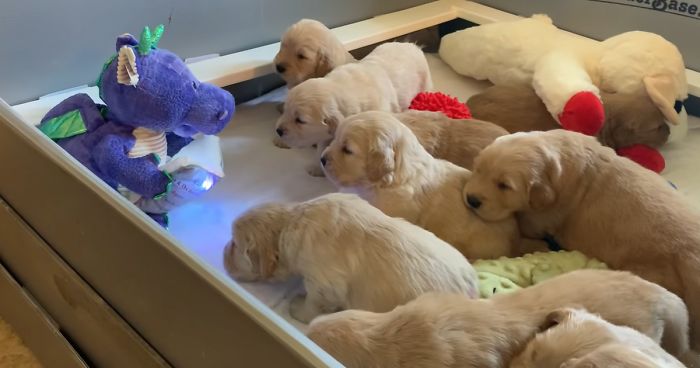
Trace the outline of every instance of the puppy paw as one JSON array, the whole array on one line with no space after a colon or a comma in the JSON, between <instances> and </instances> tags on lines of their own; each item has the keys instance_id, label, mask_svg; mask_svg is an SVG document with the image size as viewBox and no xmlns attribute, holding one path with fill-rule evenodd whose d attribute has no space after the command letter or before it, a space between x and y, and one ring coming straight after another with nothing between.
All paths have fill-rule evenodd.
<instances>
[{"instance_id":1,"label":"puppy paw","mask_svg":"<svg viewBox=\"0 0 700 368\"><path fill-rule=\"evenodd\" d=\"M284 149L289 149L290 147L283 142L280 137L276 137L273 139L273 143L276 147Z\"/></svg>"},{"instance_id":2,"label":"puppy paw","mask_svg":"<svg viewBox=\"0 0 700 368\"><path fill-rule=\"evenodd\" d=\"M312 176L317 177L323 177L326 175L325 174L320 166L321 165L317 163L307 166L307 173Z\"/></svg>"},{"instance_id":3,"label":"puppy paw","mask_svg":"<svg viewBox=\"0 0 700 368\"><path fill-rule=\"evenodd\" d=\"M291 300L289 310L290 315L295 319L303 323L307 324L317 316L321 313L307 303L305 295L297 295Z\"/></svg>"}]
</instances>

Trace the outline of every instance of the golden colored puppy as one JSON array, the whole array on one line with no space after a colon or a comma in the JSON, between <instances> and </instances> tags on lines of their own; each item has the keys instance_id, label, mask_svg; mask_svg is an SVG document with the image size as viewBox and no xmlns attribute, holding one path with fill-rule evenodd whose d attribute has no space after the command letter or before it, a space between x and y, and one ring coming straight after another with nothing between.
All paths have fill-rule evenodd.
<instances>
[{"instance_id":1,"label":"golden colored puppy","mask_svg":"<svg viewBox=\"0 0 700 368\"><path fill-rule=\"evenodd\" d=\"M336 67L347 63L354 62L355 58L348 52L340 41L325 25L318 21L310 19L302 19L287 29L281 39L280 48L273 61L277 72L282 76L289 88L293 87L306 80L312 78L323 77Z\"/></svg>"},{"instance_id":2,"label":"golden colored puppy","mask_svg":"<svg viewBox=\"0 0 700 368\"><path fill-rule=\"evenodd\" d=\"M397 119L411 129L421 144L433 157L446 160L466 169L472 169L474 159L482 149L494 141L497 137L508 134L506 130L492 123L473 119L452 119L439 112L408 110L394 115Z\"/></svg>"},{"instance_id":3,"label":"golden colored puppy","mask_svg":"<svg viewBox=\"0 0 700 368\"><path fill-rule=\"evenodd\" d=\"M629 327L615 325L597 316L580 309L565 308L556 310L548 315L542 330L510 364L510 368L611 368L616 367L641 368L645 367L672 368L682 368L686 366L661 348L658 343L649 337Z\"/></svg>"},{"instance_id":4,"label":"golden colored puppy","mask_svg":"<svg viewBox=\"0 0 700 368\"><path fill-rule=\"evenodd\" d=\"M670 129L662 113L646 93L638 95L618 93L607 93L602 90L600 94L605 110L605 122L597 137L602 144L616 149L636 144L641 144L658 147L666 143L670 135ZM489 121L502 127L511 132L542 131L562 128L551 115L542 101L530 85L498 85L487 88L484 92L472 96L467 102L472 114L475 118Z\"/></svg>"},{"instance_id":5,"label":"golden colored puppy","mask_svg":"<svg viewBox=\"0 0 700 368\"><path fill-rule=\"evenodd\" d=\"M269 204L252 209L234 222L233 241L225 248L224 261L227 270L232 277L242 281L269 280L284 280L295 274L302 276L307 295L291 300L290 316L305 323L320 314L351 308L383 312L405 303L426 292L437 291L458 293L470 298L478 297L476 272L460 253L431 233L405 221L387 216L356 195L335 193L297 204Z\"/></svg>"},{"instance_id":6,"label":"golden colored puppy","mask_svg":"<svg viewBox=\"0 0 700 368\"><path fill-rule=\"evenodd\" d=\"M339 66L323 78L312 78L291 89L287 97L284 110L276 125L276 131L280 142L289 147L300 148L317 145L320 153L332 136L332 129L345 117L365 111L376 110L397 112L407 109L414 96L418 93L432 88L432 81L425 55L415 44L391 42L383 44L377 47L360 62ZM313 175L322 175L318 162L314 162L308 171Z\"/></svg>"},{"instance_id":7,"label":"golden colored puppy","mask_svg":"<svg viewBox=\"0 0 700 368\"><path fill-rule=\"evenodd\" d=\"M431 293L420 297L387 313L379 313L351 310L320 317L311 322L307 333L310 338L348 368L506 368L512 359L535 336L551 311L567 307L583 307L616 324L633 328L645 334L672 354L683 355L688 353L687 329L688 325L687 310L679 298L661 287L626 272L597 270L581 270L558 276L531 287L504 294L497 294L490 299L473 300L463 296Z\"/></svg>"},{"instance_id":8,"label":"golden colored puppy","mask_svg":"<svg viewBox=\"0 0 700 368\"><path fill-rule=\"evenodd\" d=\"M403 218L432 232L458 249L470 260L514 255L520 236L513 216L487 222L481 219L469 210L461 200L462 189L471 174L468 170L446 161L433 158L421 145L411 130L389 113L376 111L357 114L343 121L339 126L334 139L322 155L321 162L327 177L343 190L357 193L389 216Z\"/></svg>"},{"instance_id":9,"label":"golden colored puppy","mask_svg":"<svg viewBox=\"0 0 700 368\"><path fill-rule=\"evenodd\" d=\"M544 132L518 133L499 138L481 152L475 161L474 173L465 188L465 200L475 213L487 220L498 220L517 215L523 236L538 239L550 234L566 249L579 251L604 262L612 268L631 271L676 293L687 303L691 318L691 339L697 351L700 328L700 218L700 214L662 177L616 154L612 149L603 146L591 137L562 130Z\"/></svg>"}]
</instances>

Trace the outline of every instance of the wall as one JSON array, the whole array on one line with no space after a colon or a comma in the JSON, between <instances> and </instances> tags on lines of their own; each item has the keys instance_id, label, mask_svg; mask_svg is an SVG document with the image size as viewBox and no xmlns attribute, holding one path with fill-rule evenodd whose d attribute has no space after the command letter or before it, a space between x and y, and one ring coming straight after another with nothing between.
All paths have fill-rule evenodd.
<instances>
[{"instance_id":1,"label":"wall","mask_svg":"<svg viewBox=\"0 0 700 368\"><path fill-rule=\"evenodd\" d=\"M549 15L558 27L599 40L630 30L641 30L660 34L678 46L684 56L687 67L700 71L700 50L697 46L697 37L700 33L700 0L677 1L673 0L532 0L528 1L498 0L476 0L480 3L523 16L529 16L535 13L544 13Z\"/></svg>"},{"instance_id":2,"label":"wall","mask_svg":"<svg viewBox=\"0 0 700 368\"><path fill-rule=\"evenodd\" d=\"M154 26L161 23L166 24L166 31L160 45L186 58L214 53L226 54L274 42L288 26L303 17L315 18L333 27L429 2L429 0L204 0L130 0L108 1L72 0L12 0L2 2L0 16L0 97L13 104L34 99L45 94L85 84L93 84L105 60L114 53L116 36L123 33L131 33L138 36L145 25Z\"/></svg>"}]
</instances>

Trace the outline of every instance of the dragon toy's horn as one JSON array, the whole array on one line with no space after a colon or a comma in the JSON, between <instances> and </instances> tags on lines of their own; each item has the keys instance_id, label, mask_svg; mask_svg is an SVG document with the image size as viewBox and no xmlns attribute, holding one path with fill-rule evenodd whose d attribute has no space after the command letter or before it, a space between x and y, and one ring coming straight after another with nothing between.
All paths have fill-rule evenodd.
<instances>
[{"instance_id":1,"label":"dragon toy's horn","mask_svg":"<svg viewBox=\"0 0 700 368\"><path fill-rule=\"evenodd\" d=\"M165 25L161 24L154 29L152 39L152 43L151 48L156 48L164 32L164 26Z\"/></svg>"},{"instance_id":2,"label":"dragon toy's horn","mask_svg":"<svg viewBox=\"0 0 700 368\"><path fill-rule=\"evenodd\" d=\"M156 48L159 41L163 34L164 30L164 25L161 24L156 27L152 33L148 26L145 27L141 35L138 47L139 53L142 55L147 55L152 49Z\"/></svg>"},{"instance_id":3,"label":"dragon toy's horn","mask_svg":"<svg viewBox=\"0 0 700 368\"><path fill-rule=\"evenodd\" d=\"M139 77L136 62L136 57L132 48L128 46L122 46L119 51L117 63L117 81L121 84L134 86L139 82Z\"/></svg>"},{"instance_id":4,"label":"dragon toy's horn","mask_svg":"<svg viewBox=\"0 0 700 368\"><path fill-rule=\"evenodd\" d=\"M151 49L152 41L152 37L150 29L147 25L143 30L140 37L138 48L139 52L141 55L145 55L149 53Z\"/></svg>"}]
</instances>

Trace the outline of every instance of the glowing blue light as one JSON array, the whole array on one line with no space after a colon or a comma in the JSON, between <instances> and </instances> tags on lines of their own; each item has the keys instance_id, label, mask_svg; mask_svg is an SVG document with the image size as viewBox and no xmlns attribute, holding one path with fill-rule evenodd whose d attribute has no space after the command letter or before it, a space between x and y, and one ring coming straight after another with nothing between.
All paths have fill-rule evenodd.
<instances>
[{"instance_id":1,"label":"glowing blue light","mask_svg":"<svg viewBox=\"0 0 700 368\"><path fill-rule=\"evenodd\" d=\"M205 191L208 191L213 186L214 182L213 178L211 175L207 175L207 177L202 181L201 186Z\"/></svg>"}]
</instances>

